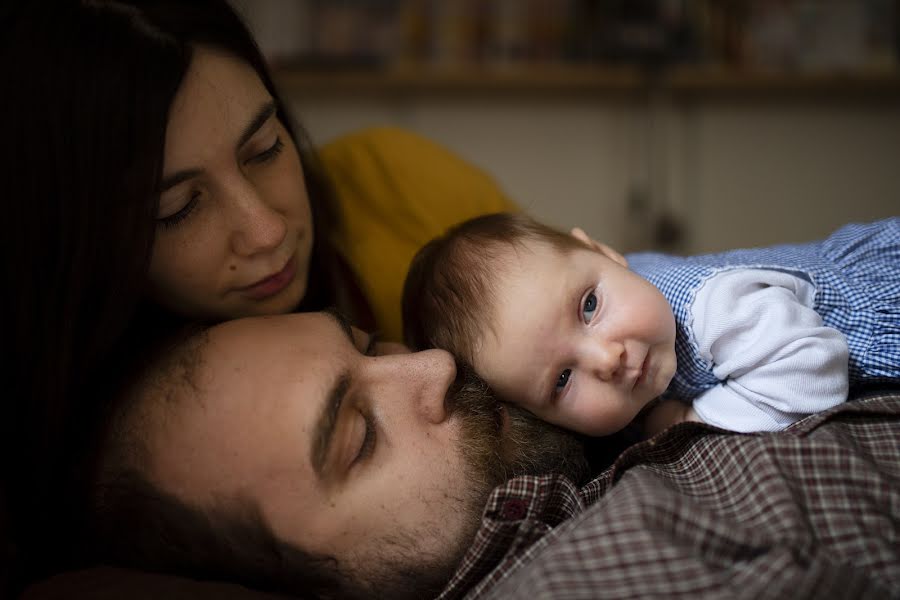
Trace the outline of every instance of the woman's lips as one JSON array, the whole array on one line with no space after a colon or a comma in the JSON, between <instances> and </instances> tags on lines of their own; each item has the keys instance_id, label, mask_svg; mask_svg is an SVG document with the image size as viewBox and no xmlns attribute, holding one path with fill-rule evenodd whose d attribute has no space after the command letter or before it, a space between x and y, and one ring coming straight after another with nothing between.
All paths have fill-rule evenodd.
<instances>
[{"instance_id":1,"label":"woman's lips","mask_svg":"<svg viewBox=\"0 0 900 600\"><path fill-rule=\"evenodd\" d=\"M277 294L287 287L293 280L296 274L296 260L293 256L280 271L253 284L240 290L245 296L255 300L262 300L268 298Z\"/></svg>"}]
</instances>

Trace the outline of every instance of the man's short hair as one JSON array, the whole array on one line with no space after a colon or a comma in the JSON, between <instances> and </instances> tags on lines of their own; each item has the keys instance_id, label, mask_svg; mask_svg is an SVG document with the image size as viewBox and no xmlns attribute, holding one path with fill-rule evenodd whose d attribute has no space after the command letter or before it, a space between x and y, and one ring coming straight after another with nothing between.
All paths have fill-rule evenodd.
<instances>
[{"instance_id":1,"label":"man's short hair","mask_svg":"<svg viewBox=\"0 0 900 600\"><path fill-rule=\"evenodd\" d=\"M341 573L333 557L315 556L279 539L269 527L255 503L238 498L203 507L188 504L155 486L146 474L150 466L148 439L150 429L159 425L151 415L152 411L167 410L198 395L197 377L208 335L206 330L194 327L180 332L136 361L135 375L129 378L108 414L95 455L88 509L88 548L94 558L105 563L196 578L235 582L262 591L296 593L318 597L365 597L367 592L350 587L350 578Z\"/></svg>"},{"instance_id":2,"label":"man's short hair","mask_svg":"<svg viewBox=\"0 0 900 600\"><path fill-rule=\"evenodd\" d=\"M490 310L494 303L497 281L503 276L498 270L508 258L508 250L520 248L526 242L542 242L564 253L588 247L570 235L549 227L521 213L495 213L474 218L453 227L421 248L413 259L403 288L402 311L405 343L413 350L432 348L444 349L472 365L478 342L485 331L492 330Z\"/></svg>"}]
</instances>

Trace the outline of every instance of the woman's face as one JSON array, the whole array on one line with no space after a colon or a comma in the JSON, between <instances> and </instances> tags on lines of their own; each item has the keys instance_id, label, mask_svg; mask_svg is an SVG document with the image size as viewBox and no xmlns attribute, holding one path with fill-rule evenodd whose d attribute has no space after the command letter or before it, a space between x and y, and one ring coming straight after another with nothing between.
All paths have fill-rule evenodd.
<instances>
[{"instance_id":1,"label":"woman's face","mask_svg":"<svg viewBox=\"0 0 900 600\"><path fill-rule=\"evenodd\" d=\"M152 297L161 305L183 316L222 319L290 312L305 295L313 236L311 213L299 155L293 141L276 114L273 99L253 69L237 57L199 46L171 107L166 138L157 228L149 272Z\"/></svg>"}]
</instances>

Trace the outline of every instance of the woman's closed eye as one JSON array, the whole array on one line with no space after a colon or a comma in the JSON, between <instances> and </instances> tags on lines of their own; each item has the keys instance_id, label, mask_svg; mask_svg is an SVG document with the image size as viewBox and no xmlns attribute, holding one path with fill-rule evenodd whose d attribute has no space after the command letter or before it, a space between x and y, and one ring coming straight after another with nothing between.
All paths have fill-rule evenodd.
<instances>
[{"instance_id":1,"label":"woman's closed eye","mask_svg":"<svg viewBox=\"0 0 900 600\"><path fill-rule=\"evenodd\" d=\"M197 205L202 193L198 191L192 191L187 201L183 204L182 208L170 215L156 219L159 223L166 228L174 227L179 224L191 214ZM284 143L279 135L270 147L250 157L245 163L248 164L264 164L272 161L284 150Z\"/></svg>"},{"instance_id":2,"label":"woman's closed eye","mask_svg":"<svg viewBox=\"0 0 900 600\"><path fill-rule=\"evenodd\" d=\"M157 222L166 228L174 227L190 215L196 206L202 193L196 190L191 192L189 198L179 210L167 216L158 218Z\"/></svg>"},{"instance_id":3,"label":"woman's closed eye","mask_svg":"<svg viewBox=\"0 0 900 600\"><path fill-rule=\"evenodd\" d=\"M250 157L246 162L248 164L260 164L269 162L275 159L284 149L284 143L279 135L273 144L268 148Z\"/></svg>"}]
</instances>

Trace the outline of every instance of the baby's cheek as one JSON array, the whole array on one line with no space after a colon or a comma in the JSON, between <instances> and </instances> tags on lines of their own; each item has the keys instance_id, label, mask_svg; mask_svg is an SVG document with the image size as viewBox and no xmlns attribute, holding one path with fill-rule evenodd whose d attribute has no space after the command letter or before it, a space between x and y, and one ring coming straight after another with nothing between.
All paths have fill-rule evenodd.
<instances>
[{"instance_id":1,"label":"baby's cheek","mask_svg":"<svg viewBox=\"0 0 900 600\"><path fill-rule=\"evenodd\" d=\"M497 391L497 388L493 388L500 399L515 405L524 410L532 414L539 419L545 421L555 424L559 424L560 414L556 407L544 402L537 402L526 393L528 392L516 390L507 394Z\"/></svg>"},{"instance_id":2,"label":"baby's cheek","mask_svg":"<svg viewBox=\"0 0 900 600\"><path fill-rule=\"evenodd\" d=\"M557 421L558 425L589 436L603 436L612 434L620 430L632 420L634 415L612 402L602 401L599 395L584 394L575 398L567 398L568 402L565 406L559 406L558 411L561 416Z\"/></svg>"},{"instance_id":3,"label":"baby's cheek","mask_svg":"<svg viewBox=\"0 0 900 600\"><path fill-rule=\"evenodd\" d=\"M542 420L563 428L584 433L581 428L586 424L583 416L572 406L559 403L548 403L540 405L530 406L524 406L530 411Z\"/></svg>"},{"instance_id":4,"label":"baby's cheek","mask_svg":"<svg viewBox=\"0 0 900 600\"><path fill-rule=\"evenodd\" d=\"M473 357L472 366L475 372L501 400L527 408L522 400L526 397L529 390L529 382L520 381L513 373L509 366L487 358L482 355Z\"/></svg>"},{"instance_id":5,"label":"baby's cheek","mask_svg":"<svg viewBox=\"0 0 900 600\"><path fill-rule=\"evenodd\" d=\"M582 434L594 436L597 435L602 435L606 427L605 423L598 422L597 416L586 411L569 409L568 411L560 411L561 415L556 424L560 426Z\"/></svg>"}]
</instances>

